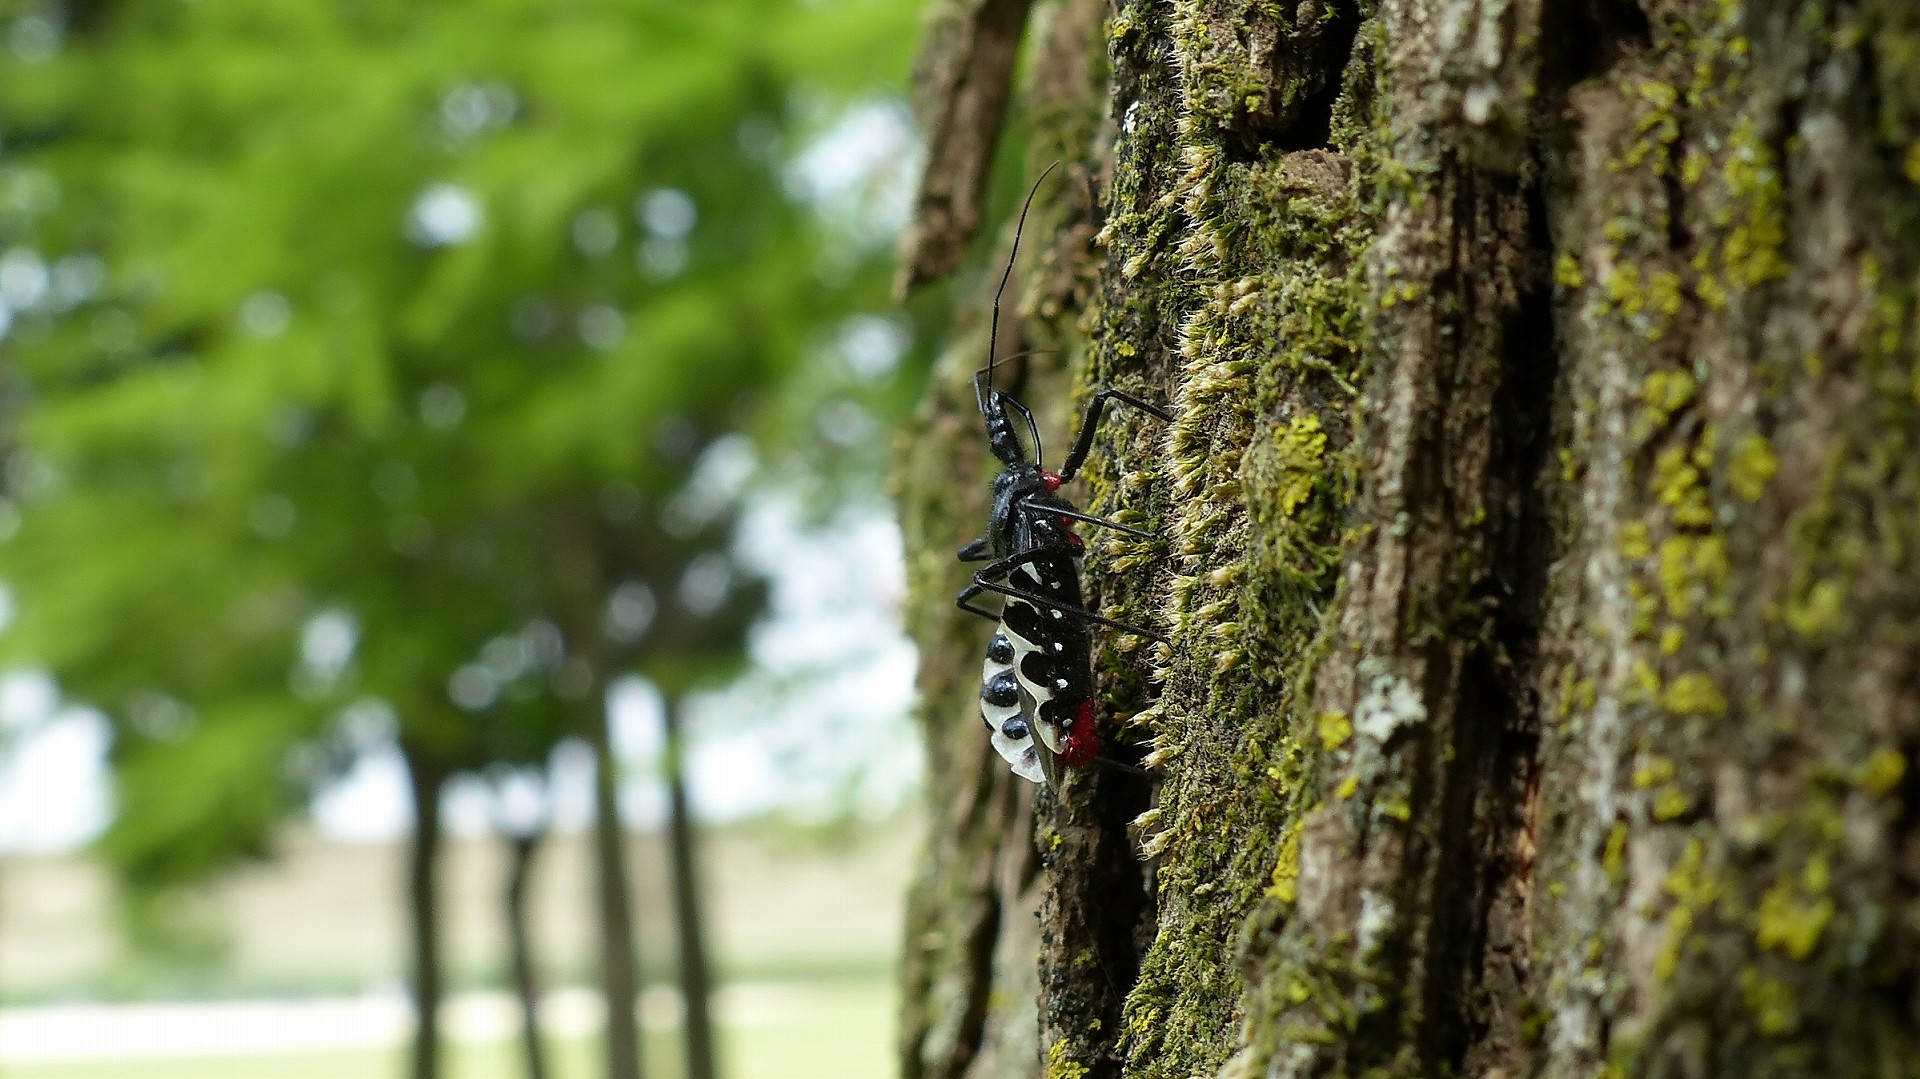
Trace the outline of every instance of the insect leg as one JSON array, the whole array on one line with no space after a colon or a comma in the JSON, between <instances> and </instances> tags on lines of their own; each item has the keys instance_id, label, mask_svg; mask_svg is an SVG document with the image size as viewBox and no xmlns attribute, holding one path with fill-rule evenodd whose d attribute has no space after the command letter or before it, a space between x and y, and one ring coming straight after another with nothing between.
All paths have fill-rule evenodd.
<instances>
[{"instance_id":1,"label":"insect leg","mask_svg":"<svg viewBox=\"0 0 1920 1079\"><path fill-rule=\"evenodd\" d=\"M1001 618L1001 612L990 611L973 603L973 599L986 589L984 585L973 584L962 590L956 597L956 608L997 623Z\"/></svg>"},{"instance_id":2,"label":"insect leg","mask_svg":"<svg viewBox=\"0 0 1920 1079\"><path fill-rule=\"evenodd\" d=\"M984 535L970 541L957 552L956 556L960 562L984 561L992 557L990 541L989 536Z\"/></svg>"},{"instance_id":3,"label":"insect leg","mask_svg":"<svg viewBox=\"0 0 1920 1079\"><path fill-rule=\"evenodd\" d=\"M1058 611L1065 615L1159 641L1169 640L1165 636L1154 631L1113 620L1040 594L1015 587L989 578L989 572L1005 563L997 563L974 574L974 585L967 590L973 595L978 595L977 589L989 591L1026 602L1042 609ZM997 576L1003 577L1015 567L1008 567ZM971 595L963 594L970 600Z\"/></svg>"},{"instance_id":4,"label":"insect leg","mask_svg":"<svg viewBox=\"0 0 1920 1079\"><path fill-rule=\"evenodd\" d=\"M1074 443L1059 473L1064 480L1069 480L1078 472L1089 452L1101 418L1109 401L1118 401L1157 417L1165 422L1172 422L1173 416L1161 408L1125 392L1113 389L1098 391L1089 403Z\"/></svg>"},{"instance_id":5,"label":"insect leg","mask_svg":"<svg viewBox=\"0 0 1920 1079\"><path fill-rule=\"evenodd\" d=\"M1160 538L1154 533L1138 529L1107 519L1099 518L1076 511L1056 507L1022 503L1019 511L1030 517L1058 516L1120 531L1140 538L1153 539Z\"/></svg>"},{"instance_id":6,"label":"insect leg","mask_svg":"<svg viewBox=\"0 0 1920 1079\"><path fill-rule=\"evenodd\" d=\"M1109 770L1144 778L1154 778L1154 773L1145 768L1127 763L1108 756L1101 755L1094 758L1094 763Z\"/></svg>"}]
</instances>

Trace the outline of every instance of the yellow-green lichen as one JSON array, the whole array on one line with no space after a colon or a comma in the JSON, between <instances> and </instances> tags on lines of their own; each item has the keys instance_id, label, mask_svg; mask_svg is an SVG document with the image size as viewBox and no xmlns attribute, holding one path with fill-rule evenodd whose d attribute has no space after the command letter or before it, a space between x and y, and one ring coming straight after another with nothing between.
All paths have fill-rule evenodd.
<instances>
[{"instance_id":1,"label":"yellow-green lichen","mask_svg":"<svg viewBox=\"0 0 1920 1079\"><path fill-rule=\"evenodd\" d=\"M1676 773L1674 762L1666 757L1655 756L1650 758L1634 771L1632 782L1635 787L1643 790L1652 788L1673 779Z\"/></svg>"},{"instance_id":2,"label":"yellow-green lichen","mask_svg":"<svg viewBox=\"0 0 1920 1079\"><path fill-rule=\"evenodd\" d=\"M1666 932L1654 963L1654 975L1663 982L1671 980L1699 914L1711 908L1720 895L1721 887L1705 870L1705 846L1699 838L1690 838L1663 885L1663 890L1676 901L1665 920Z\"/></svg>"},{"instance_id":3,"label":"yellow-green lichen","mask_svg":"<svg viewBox=\"0 0 1920 1079\"><path fill-rule=\"evenodd\" d=\"M1830 884L1830 874L1824 857L1815 855L1798 878L1781 877L1763 894L1755 915L1755 940L1762 949L1779 949L1795 960L1804 960L1813 953L1835 913L1835 904L1827 894Z\"/></svg>"},{"instance_id":4,"label":"yellow-green lichen","mask_svg":"<svg viewBox=\"0 0 1920 1079\"><path fill-rule=\"evenodd\" d=\"M1617 549L1623 557L1633 560L1639 560L1650 556L1653 552L1647 524L1641 521L1632 521L1622 526L1617 538Z\"/></svg>"},{"instance_id":5,"label":"yellow-green lichen","mask_svg":"<svg viewBox=\"0 0 1920 1079\"><path fill-rule=\"evenodd\" d=\"M1071 1049L1066 1039L1053 1042L1048 1051L1046 1079L1082 1079L1089 1074L1090 1069L1085 1065L1070 1058Z\"/></svg>"},{"instance_id":6,"label":"yellow-green lichen","mask_svg":"<svg viewBox=\"0 0 1920 1079\"><path fill-rule=\"evenodd\" d=\"M1785 612L1786 623L1801 637L1817 642L1828 638L1838 629L1844 616L1845 591L1840 582L1828 579L1815 582L1803 596L1788 603Z\"/></svg>"},{"instance_id":7,"label":"yellow-green lichen","mask_svg":"<svg viewBox=\"0 0 1920 1079\"><path fill-rule=\"evenodd\" d=\"M1652 371L1640 381L1640 401L1659 414L1659 419L1664 420L1685 407L1700 387L1688 371Z\"/></svg>"},{"instance_id":8,"label":"yellow-green lichen","mask_svg":"<svg viewBox=\"0 0 1920 1079\"><path fill-rule=\"evenodd\" d=\"M1670 508L1675 525L1684 528L1704 528L1713 524L1713 514L1701 481L1700 470L1690 458L1687 446L1671 446L1656 456L1654 481L1658 501Z\"/></svg>"},{"instance_id":9,"label":"yellow-green lichen","mask_svg":"<svg viewBox=\"0 0 1920 1079\"><path fill-rule=\"evenodd\" d=\"M1704 608L1708 614L1717 616L1725 613L1725 585L1729 568L1724 543L1718 536L1700 536L1676 535L1661 543L1657 573L1668 612L1675 618L1685 618Z\"/></svg>"},{"instance_id":10,"label":"yellow-green lichen","mask_svg":"<svg viewBox=\"0 0 1920 1079\"><path fill-rule=\"evenodd\" d=\"M1630 683L1627 693L1627 697L1630 701L1651 703L1659 700L1661 683L1658 673L1643 659L1635 658L1630 673Z\"/></svg>"},{"instance_id":11,"label":"yellow-green lichen","mask_svg":"<svg viewBox=\"0 0 1920 1079\"><path fill-rule=\"evenodd\" d=\"M1284 903L1292 904L1297 896L1297 883L1300 871L1299 860L1301 832L1305 816L1297 816L1287 827L1283 836L1272 873L1268 894Z\"/></svg>"},{"instance_id":12,"label":"yellow-green lichen","mask_svg":"<svg viewBox=\"0 0 1920 1079\"><path fill-rule=\"evenodd\" d=\"M1609 880L1616 883L1624 879L1625 867L1625 851L1629 833L1628 825L1624 822L1616 822L1609 831L1602 859L1602 864Z\"/></svg>"},{"instance_id":13,"label":"yellow-green lichen","mask_svg":"<svg viewBox=\"0 0 1920 1079\"><path fill-rule=\"evenodd\" d=\"M1646 308L1646 298L1640 273L1637 267L1628 264L1617 266L1609 272L1604 283L1607 298L1616 309L1629 316L1638 315Z\"/></svg>"},{"instance_id":14,"label":"yellow-green lichen","mask_svg":"<svg viewBox=\"0 0 1920 1079\"><path fill-rule=\"evenodd\" d=\"M1729 462L1728 480L1735 494L1747 503L1757 502L1776 473L1777 461L1769 441L1756 433L1743 438L1735 449Z\"/></svg>"},{"instance_id":15,"label":"yellow-green lichen","mask_svg":"<svg viewBox=\"0 0 1920 1079\"><path fill-rule=\"evenodd\" d=\"M1352 735L1353 729L1351 721L1345 712L1334 710L1322 712L1316 719L1316 729L1322 745L1329 751L1337 749L1344 745Z\"/></svg>"},{"instance_id":16,"label":"yellow-green lichen","mask_svg":"<svg viewBox=\"0 0 1920 1079\"><path fill-rule=\"evenodd\" d=\"M1777 1036L1791 1033L1799 1027L1798 995L1792 988L1779 980L1750 969L1741 972L1740 981L1743 1002L1754 1016L1757 1029L1764 1035Z\"/></svg>"},{"instance_id":17,"label":"yellow-green lichen","mask_svg":"<svg viewBox=\"0 0 1920 1079\"><path fill-rule=\"evenodd\" d=\"M1654 819L1663 822L1675 820L1687 814L1692 807L1691 799L1681 787L1669 784L1656 792L1651 809Z\"/></svg>"},{"instance_id":18,"label":"yellow-green lichen","mask_svg":"<svg viewBox=\"0 0 1920 1079\"><path fill-rule=\"evenodd\" d=\"M1785 276L1788 266L1783 250L1787 234L1782 183L1774 151L1760 135L1754 119L1744 116L1731 133L1723 176L1734 205L1726 213L1722 264L1726 278L1749 289Z\"/></svg>"},{"instance_id":19,"label":"yellow-green lichen","mask_svg":"<svg viewBox=\"0 0 1920 1079\"><path fill-rule=\"evenodd\" d=\"M1907 769L1907 763L1903 754L1895 749L1883 747L1874 751L1862 765L1856 774L1855 783L1862 791L1875 798L1884 797L1898 787Z\"/></svg>"},{"instance_id":20,"label":"yellow-green lichen","mask_svg":"<svg viewBox=\"0 0 1920 1079\"><path fill-rule=\"evenodd\" d=\"M1635 638L1644 637L1652 633L1656 626L1660 612L1660 598L1650 592L1638 580L1630 579L1625 584L1626 593L1632 605L1631 633Z\"/></svg>"},{"instance_id":21,"label":"yellow-green lichen","mask_svg":"<svg viewBox=\"0 0 1920 1079\"><path fill-rule=\"evenodd\" d=\"M1712 676L1704 672L1695 671L1682 674L1673 679L1666 691L1664 702L1667 708L1677 715L1724 716L1728 708L1727 700Z\"/></svg>"},{"instance_id":22,"label":"yellow-green lichen","mask_svg":"<svg viewBox=\"0 0 1920 1079\"><path fill-rule=\"evenodd\" d=\"M1312 496L1326 447L1326 436L1316 415L1307 413L1294 418L1276 434L1279 445L1278 462L1286 475L1276 491L1281 515L1291 517L1302 503Z\"/></svg>"},{"instance_id":23,"label":"yellow-green lichen","mask_svg":"<svg viewBox=\"0 0 1920 1079\"><path fill-rule=\"evenodd\" d=\"M1685 634L1679 626L1668 626L1662 632L1659 642L1659 650L1663 656L1671 656L1676 655L1684 644Z\"/></svg>"},{"instance_id":24,"label":"yellow-green lichen","mask_svg":"<svg viewBox=\"0 0 1920 1079\"><path fill-rule=\"evenodd\" d=\"M1555 283L1568 290L1577 290L1585 286L1585 277L1577 257L1570 252L1562 252L1555 261Z\"/></svg>"}]
</instances>

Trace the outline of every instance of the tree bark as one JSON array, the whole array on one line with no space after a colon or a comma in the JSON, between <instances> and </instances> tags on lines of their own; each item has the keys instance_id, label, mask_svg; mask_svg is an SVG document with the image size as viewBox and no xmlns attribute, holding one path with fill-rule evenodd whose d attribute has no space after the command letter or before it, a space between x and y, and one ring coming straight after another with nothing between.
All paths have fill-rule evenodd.
<instances>
[{"instance_id":1,"label":"tree bark","mask_svg":"<svg viewBox=\"0 0 1920 1079\"><path fill-rule=\"evenodd\" d=\"M972 703L986 627L952 614L953 549L980 530L986 461L966 379L985 353L977 321L999 267L975 290L900 465L935 827L910 904L902 1056L906 1076L1791 1075L1920 1075L1920 787L1908 765L1920 741L1920 412L1915 295L1920 289L1920 10L1904 2L1417 0L1120 0L1037 4L1024 111L1035 119L1027 171L1066 161L1029 219L1019 309L1001 352L1038 344L1019 391L1058 446L1074 399L1109 384L1174 407L1167 432L1131 416L1108 419L1078 498L1095 512L1154 530L1155 543L1088 531L1087 588L1113 620L1158 628L1168 643L1099 634L1103 740L1153 769L1151 785L1093 770L1033 796L1033 832L1020 831L1027 793L988 750Z\"/></svg>"},{"instance_id":2,"label":"tree bark","mask_svg":"<svg viewBox=\"0 0 1920 1079\"><path fill-rule=\"evenodd\" d=\"M428 755L402 747L408 771L414 816L414 829L407 856L407 901L413 960L412 982L415 1013L415 1035L410 1064L412 1079L437 1079L440 1074L441 1044L439 1013L443 986L442 953L439 914L438 874L441 837L440 796L447 772Z\"/></svg>"},{"instance_id":3,"label":"tree bark","mask_svg":"<svg viewBox=\"0 0 1920 1079\"><path fill-rule=\"evenodd\" d=\"M684 1010L684 1054L687 1079L715 1079L717 1072L715 1038L711 1015L711 975L706 951L702 896L697 860L697 836L690 812L685 775L685 744L680 719L681 701L670 701L661 709L665 731L665 758L669 805L669 851L679 969Z\"/></svg>"},{"instance_id":4,"label":"tree bark","mask_svg":"<svg viewBox=\"0 0 1920 1079\"><path fill-rule=\"evenodd\" d=\"M529 1079L545 1079L547 1072L539 1014L539 985L529 925L527 895L537 854L544 835L543 830L520 834L502 834L509 852L509 870L503 893L503 906L508 932L512 973L522 1013L522 1050L524 1070Z\"/></svg>"},{"instance_id":5,"label":"tree bark","mask_svg":"<svg viewBox=\"0 0 1920 1079\"><path fill-rule=\"evenodd\" d=\"M617 808L618 764L613 752L606 710L598 694L585 697L593 714L585 721L596 764L594 842L597 898L601 932L601 981L606 1006L605 1061L607 1079L639 1079L644 1072L636 1010L638 997L637 944L633 925L632 898L625 829Z\"/></svg>"}]
</instances>

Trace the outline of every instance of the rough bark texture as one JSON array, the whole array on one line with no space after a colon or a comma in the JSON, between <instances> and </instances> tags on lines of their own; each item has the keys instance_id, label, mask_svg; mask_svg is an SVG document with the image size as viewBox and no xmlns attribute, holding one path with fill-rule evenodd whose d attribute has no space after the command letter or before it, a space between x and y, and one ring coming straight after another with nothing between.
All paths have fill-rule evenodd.
<instances>
[{"instance_id":1,"label":"rough bark texture","mask_svg":"<svg viewBox=\"0 0 1920 1079\"><path fill-rule=\"evenodd\" d=\"M925 43L915 68L916 113L928 135L928 163L918 195L913 224L903 238L897 286L901 292L952 271L964 257L968 240L980 227L982 218L981 192L1010 98L1012 71L1032 0L938 0L929 7Z\"/></svg>"},{"instance_id":2,"label":"rough bark texture","mask_svg":"<svg viewBox=\"0 0 1920 1079\"><path fill-rule=\"evenodd\" d=\"M1167 645L1104 632L1097 650L1105 742L1152 767L1153 782L1092 770L1051 792L1011 779L988 747L973 704L987 626L951 611L956 547L980 529L988 467L965 378L985 353L979 285L900 458L935 823L909 909L902 1058L907 1077L1443 1075L1920 1076L1920 716L1920 367L1920 8L1905 1L1616 0L1059 0L1035 5L1023 90L1034 125L1028 175L1059 157L1067 167L1040 192L1017 273L1021 312L1000 349L1058 348L1011 372L1058 447L1075 399L1108 384L1175 406L1170 431L1125 415L1104 426L1081 503L1160 534L1149 543L1088 531L1087 587L1115 620L1158 627Z\"/></svg>"}]
</instances>

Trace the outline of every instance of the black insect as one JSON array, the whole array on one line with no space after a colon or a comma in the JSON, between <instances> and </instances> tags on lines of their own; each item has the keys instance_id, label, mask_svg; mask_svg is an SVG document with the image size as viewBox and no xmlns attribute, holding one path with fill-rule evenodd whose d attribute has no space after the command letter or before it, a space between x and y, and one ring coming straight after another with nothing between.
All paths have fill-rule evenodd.
<instances>
[{"instance_id":1,"label":"black insect","mask_svg":"<svg viewBox=\"0 0 1920 1079\"><path fill-rule=\"evenodd\" d=\"M994 300L988 364L974 375L973 384L989 447L1003 467L995 481L988 530L957 552L961 562L985 562L955 600L961 609L998 622L983 668L981 711L996 749L1022 778L1059 784L1062 765L1080 766L1095 760L1099 745L1094 709L1090 625L1103 625L1157 639L1159 634L1104 618L1085 609L1078 570L1084 542L1072 529L1077 521L1151 539L1151 533L1083 513L1057 491L1076 476L1088 456L1098 424L1108 403L1121 402L1169 422L1173 418L1160 408L1113 388L1099 390L1089 402L1073 444L1057 472L1043 468L1043 447L1032 414L1024 404L993 386L996 363L994 348L1002 294L1011 275L1026 215L1034 194L1030 192L1016 228L1013 250ZM1001 611L990 611L974 602L985 591L1003 596ZM1020 439L1010 413L1018 413L1032 441L1032 457Z\"/></svg>"}]
</instances>

